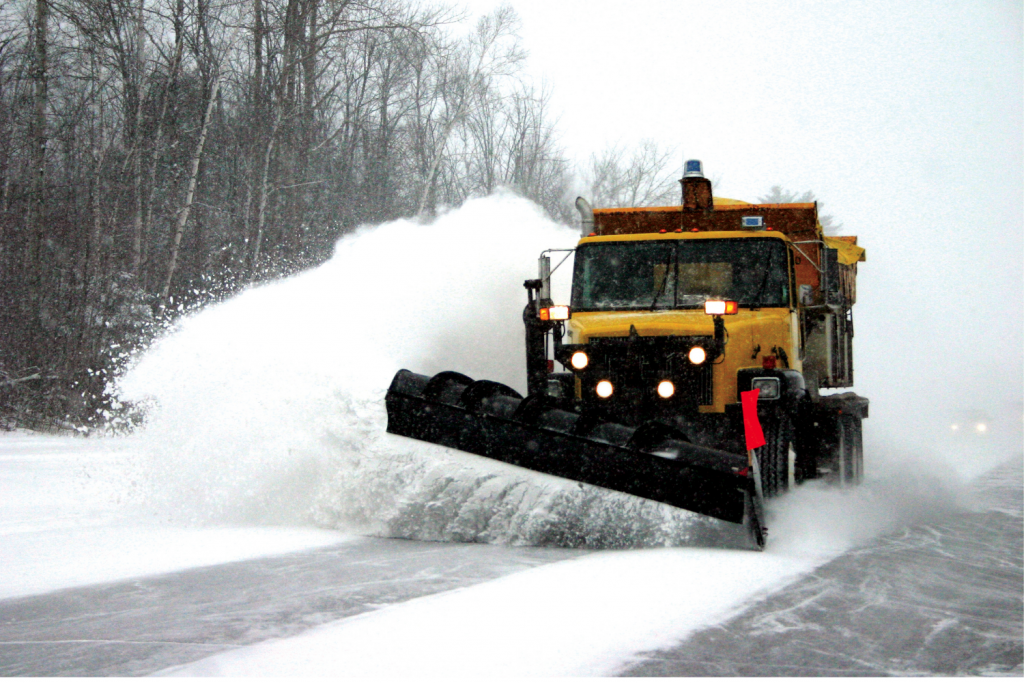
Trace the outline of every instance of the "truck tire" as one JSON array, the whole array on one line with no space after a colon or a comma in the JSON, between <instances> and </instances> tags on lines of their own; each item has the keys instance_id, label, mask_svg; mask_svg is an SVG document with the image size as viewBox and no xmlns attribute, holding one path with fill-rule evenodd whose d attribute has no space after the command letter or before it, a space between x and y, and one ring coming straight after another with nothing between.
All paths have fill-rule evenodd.
<instances>
[{"instance_id":1,"label":"truck tire","mask_svg":"<svg viewBox=\"0 0 1024 683\"><path fill-rule=\"evenodd\" d=\"M792 437L792 422L788 415L780 413L763 420L762 425L766 443L761 447L757 449L758 462L762 480L763 495L768 498L780 495L788 489L789 479L789 454Z\"/></svg>"},{"instance_id":2,"label":"truck tire","mask_svg":"<svg viewBox=\"0 0 1024 683\"><path fill-rule=\"evenodd\" d=\"M851 415L841 414L836 416L835 425L834 459L833 480L841 486L852 486L860 483L863 476L863 448L861 419Z\"/></svg>"},{"instance_id":3,"label":"truck tire","mask_svg":"<svg viewBox=\"0 0 1024 683\"><path fill-rule=\"evenodd\" d=\"M818 469L820 444L818 423L805 415L794 423L793 434L793 444L796 455L794 463L794 484L799 485L805 482L819 477Z\"/></svg>"},{"instance_id":4,"label":"truck tire","mask_svg":"<svg viewBox=\"0 0 1024 683\"><path fill-rule=\"evenodd\" d=\"M861 419L855 416L843 414L839 418L840 428L838 437L841 441L844 458L841 483L845 485L855 485L861 483L863 476L863 456L862 423Z\"/></svg>"},{"instance_id":5,"label":"truck tire","mask_svg":"<svg viewBox=\"0 0 1024 683\"><path fill-rule=\"evenodd\" d=\"M862 419L858 417L855 420L855 451L856 473L855 483L860 484L863 480L864 473Z\"/></svg>"}]
</instances>

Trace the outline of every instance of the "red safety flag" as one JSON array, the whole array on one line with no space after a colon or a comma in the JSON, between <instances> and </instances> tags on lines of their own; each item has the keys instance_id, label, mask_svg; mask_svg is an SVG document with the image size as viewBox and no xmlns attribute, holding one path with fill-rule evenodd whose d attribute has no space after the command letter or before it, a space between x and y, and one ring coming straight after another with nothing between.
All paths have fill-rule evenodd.
<instances>
[{"instance_id":1,"label":"red safety flag","mask_svg":"<svg viewBox=\"0 0 1024 683\"><path fill-rule=\"evenodd\" d=\"M766 441L757 414L757 405L759 394L759 388L747 391L741 392L741 398L746 447L748 451L752 450L761 446L765 445Z\"/></svg>"}]
</instances>

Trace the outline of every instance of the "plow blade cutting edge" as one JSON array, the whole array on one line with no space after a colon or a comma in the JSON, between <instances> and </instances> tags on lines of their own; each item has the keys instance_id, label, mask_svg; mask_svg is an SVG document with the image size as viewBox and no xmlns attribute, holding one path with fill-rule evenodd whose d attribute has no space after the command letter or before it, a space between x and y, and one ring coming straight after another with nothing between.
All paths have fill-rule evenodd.
<instances>
[{"instance_id":1,"label":"plow blade cutting edge","mask_svg":"<svg viewBox=\"0 0 1024 683\"><path fill-rule=\"evenodd\" d=\"M746 456L693 445L679 433L660 423L650 422L635 428L555 408L553 400L540 394L524 398L509 387L486 380L475 381L457 372L445 372L429 377L402 370L395 375L387 394L388 432L473 453L524 468L649 499L744 526L758 549L764 545L763 512Z\"/></svg>"}]
</instances>

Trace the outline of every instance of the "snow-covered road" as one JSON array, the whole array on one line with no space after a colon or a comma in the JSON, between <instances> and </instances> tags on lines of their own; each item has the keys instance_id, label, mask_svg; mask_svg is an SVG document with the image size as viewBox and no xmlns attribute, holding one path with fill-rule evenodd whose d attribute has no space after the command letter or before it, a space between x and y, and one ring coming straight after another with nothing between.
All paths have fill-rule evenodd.
<instances>
[{"instance_id":1,"label":"snow-covered road","mask_svg":"<svg viewBox=\"0 0 1024 683\"><path fill-rule=\"evenodd\" d=\"M703 630L673 648L643 654L621 673L630 676L758 676L1021 675L1024 646L1024 570L1024 527L1022 523L1022 466L1018 459L997 469L975 483L968 504L940 521L911 525L847 552L722 624Z\"/></svg>"},{"instance_id":2,"label":"snow-covered road","mask_svg":"<svg viewBox=\"0 0 1024 683\"><path fill-rule=\"evenodd\" d=\"M871 673L1020 673L1021 656L1021 466L1004 466L967 493L916 516L878 514L886 501L877 481L853 492L805 486L775 505L771 544L765 553L698 546L597 551L370 538L307 527L191 525L151 518L151 509L131 503L116 479L131 471L125 444L117 441L0 434L0 488L3 508L0 542L0 675L134 675L159 672L177 675L523 675Z\"/></svg>"},{"instance_id":3,"label":"snow-covered road","mask_svg":"<svg viewBox=\"0 0 1024 683\"><path fill-rule=\"evenodd\" d=\"M337 545L65 590L0 602L0 675L73 676L146 674L274 638L288 638L311 628L426 595L441 593L572 556L579 551L475 545L454 545L383 539L355 539Z\"/></svg>"}]
</instances>

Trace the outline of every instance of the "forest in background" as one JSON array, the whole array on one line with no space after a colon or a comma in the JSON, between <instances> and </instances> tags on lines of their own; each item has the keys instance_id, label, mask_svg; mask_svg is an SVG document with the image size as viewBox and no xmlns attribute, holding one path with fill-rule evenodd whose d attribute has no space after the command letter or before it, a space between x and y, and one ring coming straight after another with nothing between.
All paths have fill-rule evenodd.
<instances>
[{"instance_id":1,"label":"forest in background","mask_svg":"<svg viewBox=\"0 0 1024 683\"><path fill-rule=\"evenodd\" d=\"M585 186L596 206L677 204L678 161L673 152L647 140L631 151L614 146L592 155L586 168L576 168L560 145L549 89L526 78L517 14L507 5L472 21L446 5L385 0L26 0L0 7L0 427L58 425L66 428L98 426L111 414L105 387L128 356L181 315L253 284L325 262L338 238L360 226L409 216L427 219L437 211L505 186L537 203L555 220L574 223L573 189Z\"/></svg>"}]
</instances>

